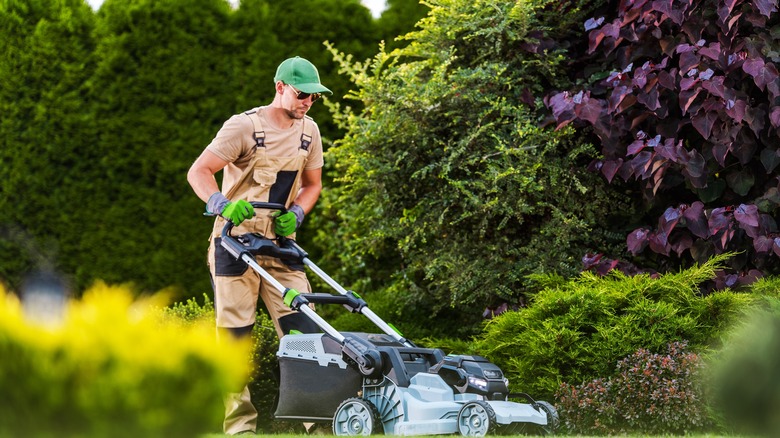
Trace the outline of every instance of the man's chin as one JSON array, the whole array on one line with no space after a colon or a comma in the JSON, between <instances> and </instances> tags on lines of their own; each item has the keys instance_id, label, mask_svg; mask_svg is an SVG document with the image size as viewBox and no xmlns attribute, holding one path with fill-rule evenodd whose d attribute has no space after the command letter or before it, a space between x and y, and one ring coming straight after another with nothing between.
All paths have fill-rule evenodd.
<instances>
[{"instance_id":1,"label":"man's chin","mask_svg":"<svg viewBox=\"0 0 780 438\"><path fill-rule=\"evenodd\" d=\"M287 111L287 114L290 118L295 119L303 119L307 112L306 108L301 110Z\"/></svg>"}]
</instances>

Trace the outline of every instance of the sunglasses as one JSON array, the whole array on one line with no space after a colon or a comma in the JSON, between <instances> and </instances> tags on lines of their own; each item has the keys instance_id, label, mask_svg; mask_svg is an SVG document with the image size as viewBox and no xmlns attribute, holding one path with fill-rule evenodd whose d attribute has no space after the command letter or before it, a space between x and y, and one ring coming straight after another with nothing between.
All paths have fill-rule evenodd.
<instances>
[{"instance_id":1,"label":"sunglasses","mask_svg":"<svg viewBox=\"0 0 780 438\"><path fill-rule=\"evenodd\" d=\"M297 99L302 100L304 100L310 97L313 103L315 101L322 97L322 93L309 93L303 92L294 88L294 87L288 84L286 84L296 95Z\"/></svg>"}]
</instances>

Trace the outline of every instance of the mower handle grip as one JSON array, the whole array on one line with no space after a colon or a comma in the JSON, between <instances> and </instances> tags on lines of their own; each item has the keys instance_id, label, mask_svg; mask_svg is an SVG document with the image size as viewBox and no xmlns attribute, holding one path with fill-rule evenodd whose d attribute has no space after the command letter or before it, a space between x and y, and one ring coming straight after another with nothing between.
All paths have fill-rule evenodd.
<instances>
[{"instance_id":1,"label":"mower handle grip","mask_svg":"<svg viewBox=\"0 0 780 438\"><path fill-rule=\"evenodd\" d=\"M282 214L287 211L286 207L282 204L278 203L260 202L250 202L253 208L262 209L275 210L279 210ZM234 225L229 219L226 219L226 223L222 231L222 237L228 236Z\"/></svg>"},{"instance_id":2,"label":"mower handle grip","mask_svg":"<svg viewBox=\"0 0 780 438\"><path fill-rule=\"evenodd\" d=\"M249 203L255 208L275 210L280 210L284 213L286 211L286 207L282 204L278 203L262 202L253 202L255 201Z\"/></svg>"}]
</instances>

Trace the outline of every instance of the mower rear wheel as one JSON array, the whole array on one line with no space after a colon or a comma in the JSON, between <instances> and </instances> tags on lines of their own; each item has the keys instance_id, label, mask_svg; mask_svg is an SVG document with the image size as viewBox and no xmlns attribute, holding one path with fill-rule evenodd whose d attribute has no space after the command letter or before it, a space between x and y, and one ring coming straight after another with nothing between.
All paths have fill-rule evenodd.
<instances>
[{"instance_id":1,"label":"mower rear wheel","mask_svg":"<svg viewBox=\"0 0 780 438\"><path fill-rule=\"evenodd\" d=\"M491 406L486 402L480 400L468 402L462 406L457 416L458 426L459 433L464 436L485 436L496 428L496 417L495 412Z\"/></svg>"},{"instance_id":2,"label":"mower rear wheel","mask_svg":"<svg viewBox=\"0 0 780 438\"><path fill-rule=\"evenodd\" d=\"M337 409L333 418L333 434L339 436L366 436L378 432L381 425L378 412L375 406L369 401L357 397L344 400Z\"/></svg>"}]
</instances>

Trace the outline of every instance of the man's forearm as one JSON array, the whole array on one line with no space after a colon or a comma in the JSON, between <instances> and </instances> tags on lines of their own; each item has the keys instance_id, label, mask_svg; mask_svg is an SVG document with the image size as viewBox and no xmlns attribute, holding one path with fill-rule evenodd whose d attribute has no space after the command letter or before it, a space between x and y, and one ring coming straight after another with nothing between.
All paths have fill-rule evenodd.
<instances>
[{"instance_id":1,"label":"man's forearm","mask_svg":"<svg viewBox=\"0 0 780 438\"><path fill-rule=\"evenodd\" d=\"M316 185L303 186L299 191L294 203L298 205L303 209L304 213L308 214L314 207L320 195L322 188L322 184Z\"/></svg>"}]
</instances>

